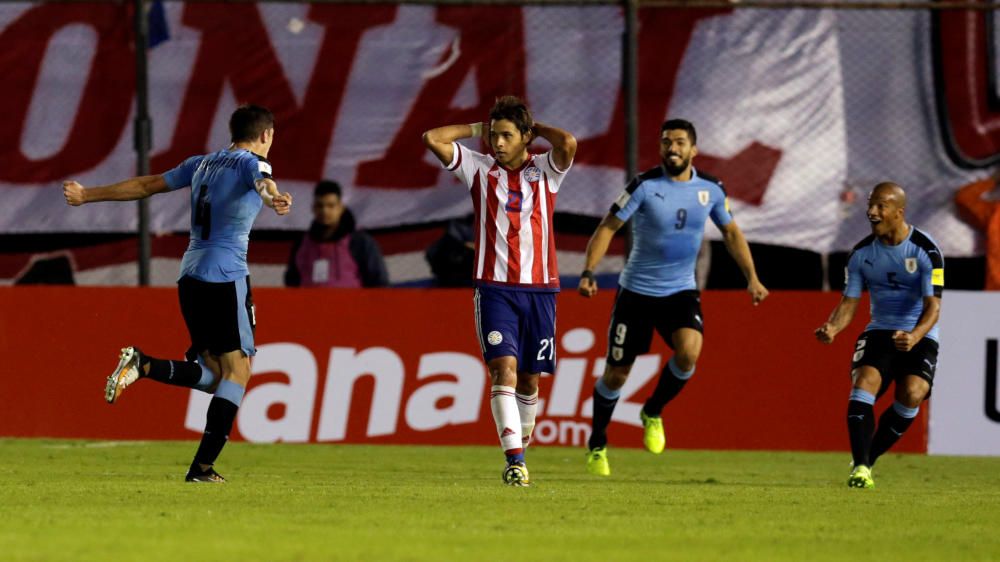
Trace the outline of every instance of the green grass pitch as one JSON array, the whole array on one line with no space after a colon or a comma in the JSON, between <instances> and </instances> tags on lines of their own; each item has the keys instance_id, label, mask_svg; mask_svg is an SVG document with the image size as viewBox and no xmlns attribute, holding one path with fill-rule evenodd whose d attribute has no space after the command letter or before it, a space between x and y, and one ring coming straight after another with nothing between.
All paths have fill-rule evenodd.
<instances>
[{"instance_id":1,"label":"green grass pitch","mask_svg":"<svg viewBox=\"0 0 1000 562\"><path fill-rule=\"evenodd\" d=\"M917 560L1000 560L1000 459L889 455L875 468L876 490L847 489L848 454L675 451L656 456L640 450L610 449L613 477L601 480L586 473L581 449L539 447L529 451L528 464L535 486L512 489L501 484L502 455L493 447L440 447L229 444L217 467L230 481L223 485L186 484L181 480L196 443L0 440L0 559L7 560L550 560Z\"/></svg>"}]
</instances>

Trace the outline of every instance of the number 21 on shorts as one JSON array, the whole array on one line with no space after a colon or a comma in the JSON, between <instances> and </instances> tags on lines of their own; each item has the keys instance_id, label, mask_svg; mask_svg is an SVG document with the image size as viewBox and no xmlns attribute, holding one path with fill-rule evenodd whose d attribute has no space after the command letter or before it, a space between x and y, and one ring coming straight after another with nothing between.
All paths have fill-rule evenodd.
<instances>
[{"instance_id":1,"label":"number 21 on shorts","mask_svg":"<svg viewBox=\"0 0 1000 562\"><path fill-rule=\"evenodd\" d=\"M540 361L547 360L554 360L555 353L554 344L554 337L540 340L540 347L536 359ZM546 353L549 355L546 357Z\"/></svg>"}]
</instances>

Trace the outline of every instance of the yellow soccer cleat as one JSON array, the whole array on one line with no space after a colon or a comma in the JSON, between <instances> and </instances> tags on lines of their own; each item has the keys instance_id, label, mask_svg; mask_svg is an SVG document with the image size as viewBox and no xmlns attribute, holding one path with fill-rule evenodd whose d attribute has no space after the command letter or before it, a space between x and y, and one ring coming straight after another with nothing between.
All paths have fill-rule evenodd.
<instances>
[{"instance_id":1,"label":"yellow soccer cleat","mask_svg":"<svg viewBox=\"0 0 1000 562\"><path fill-rule=\"evenodd\" d=\"M598 476L610 476L611 472L609 463L607 457L607 449L604 447L599 447L588 451L586 467L589 473Z\"/></svg>"},{"instance_id":2,"label":"yellow soccer cleat","mask_svg":"<svg viewBox=\"0 0 1000 562\"><path fill-rule=\"evenodd\" d=\"M868 466L860 465L854 468L849 478L847 483L849 487L854 488L870 489L876 487L871 474L871 470Z\"/></svg>"},{"instance_id":3,"label":"yellow soccer cleat","mask_svg":"<svg viewBox=\"0 0 1000 562\"><path fill-rule=\"evenodd\" d=\"M655 454L659 454L663 452L665 448L665 436L663 427L662 418L658 416L657 417L647 416L643 410L640 410L640 416L644 429L643 443L646 449Z\"/></svg>"},{"instance_id":4,"label":"yellow soccer cleat","mask_svg":"<svg viewBox=\"0 0 1000 562\"><path fill-rule=\"evenodd\" d=\"M511 486L526 487L530 485L529 473L524 462L514 462L506 465L502 475L504 483Z\"/></svg>"}]
</instances>

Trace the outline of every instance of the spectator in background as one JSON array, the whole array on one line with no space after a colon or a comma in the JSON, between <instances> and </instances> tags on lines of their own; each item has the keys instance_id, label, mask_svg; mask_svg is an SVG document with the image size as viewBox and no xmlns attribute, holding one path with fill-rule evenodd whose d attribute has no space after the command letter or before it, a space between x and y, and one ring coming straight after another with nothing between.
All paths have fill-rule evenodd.
<instances>
[{"instance_id":1,"label":"spectator in background","mask_svg":"<svg viewBox=\"0 0 1000 562\"><path fill-rule=\"evenodd\" d=\"M285 285L292 287L382 287L388 285L387 269L379 247L372 237L364 231L356 230L356 222L352 212L343 204L341 186L333 181L324 180L317 184L314 191L313 211L314 219L309 229L293 247L285 275Z\"/></svg>"},{"instance_id":2,"label":"spectator in background","mask_svg":"<svg viewBox=\"0 0 1000 562\"><path fill-rule=\"evenodd\" d=\"M426 249L425 258L432 270L436 286L443 287L472 287L475 256L475 251L473 225L473 216L469 215L462 218L454 219L448 222L445 229L445 234Z\"/></svg>"},{"instance_id":3,"label":"spectator in background","mask_svg":"<svg viewBox=\"0 0 1000 562\"><path fill-rule=\"evenodd\" d=\"M958 191L955 197L955 201L963 218L976 228L982 231L986 239L986 275L985 290L1000 290L1000 190L996 189L997 177L991 177L965 186Z\"/></svg>"}]
</instances>

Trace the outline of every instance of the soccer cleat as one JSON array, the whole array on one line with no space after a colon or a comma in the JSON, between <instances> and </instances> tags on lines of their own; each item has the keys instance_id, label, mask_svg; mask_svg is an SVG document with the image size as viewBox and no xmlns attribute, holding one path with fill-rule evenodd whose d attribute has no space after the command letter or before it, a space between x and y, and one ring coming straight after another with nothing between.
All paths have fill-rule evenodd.
<instances>
[{"instance_id":1,"label":"soccer cleat","mask_svg":"<svg viewBox=\"0 0 1000 562\"><path fill-rule=\"evenodd\" d=\"M140 364L140 359L141 353L139 349L131 346L121 349L120 360L116 369L107 379L105 391L105 399L110 404L115 403L127 387L141 377Z\"/></svg>"},{"instance_id":2,"label":"soccer cleat","mask_svg":"<svg viewBox=\"0 0 1000 562\"><path fill-rule=\"evenodd\" d=\"M849 487L855 488L872 489L875 485L871 474L871 470L868 466L860 465L855 467L850 476L847 483Z\"/></svg>"},{"instance_id":3,"label":"soccer cleat","mask_svg":"<svg viewBox=\"0 0 1000 562\"><path fill-rule=\"evenodd\" d=\"M525 464L520 462L508 463L502 474L504 483L511 486L515 486L526 487L530 485L529 474Z\"/></svg>"},{"instance_id":4,"label":"soccer cleat","mask_svg":"<svg viewBox=\"0 0 1000 562\"><path fill-rule=\"evenodd\" d=\"M591 474L599 476L610 476L611 472L609 463L607 457L607 449L604 447L598 447L587 452L587 471Z\"/></svg>"},{"instance_id":5,"label":"soccer cleat","mask_svg":"<svg viewBox=\"0 0 1000 562\"><path fill-rule=\"evenodd\" d=\"M663 427L662 418L658 416L655 417L646 415L644 410L640 410L640 416L644 429L643 442L646 449L655 454L659 454L663 452L665 448L665 436Z\"/></svg>"},{"instance_id":6,"label":"soccer cleat","mask_svg":"<svg viewBox=\"0 0 1000 562\"><path fill-rule=\"evenodd\" d=\"M226 479L216 472L214 468L210 468L206 471L198 471L196 467L192 466L185 478L185 482L210 483L225 483Z\"/></svg>"}]
</instances>

